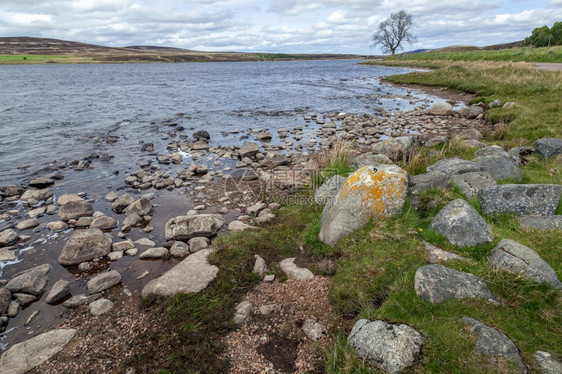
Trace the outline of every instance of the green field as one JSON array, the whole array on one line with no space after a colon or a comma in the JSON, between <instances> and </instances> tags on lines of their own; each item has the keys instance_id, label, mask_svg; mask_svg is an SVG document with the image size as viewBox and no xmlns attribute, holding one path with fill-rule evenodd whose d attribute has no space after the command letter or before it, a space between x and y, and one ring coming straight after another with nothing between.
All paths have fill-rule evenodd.
<instances>
[{"instance_id":1,"label":"green field","mask_svg":"<svg viewBox=\"0 0 562 374\"><path fill-rule=\"evenodd\" d=\"M92 63L93 59L89 57L85 57L69 55L0 55L0 64L35 64L58 63L70 64L75 63Z\"/></svg>"},{"instance_id":2,"label":"green field","mask_svg":"<svg viewBox=\"0 0 562 374\"><path fill-rule=\"evenodd\" d=\"M386 60L440 60L463 61L475 61L479 60L488 61L509 61L518 62L522 61L533 62L562 62L562 45L548 48L535 48L525 47L497 50L480 50L458 51L442 51L419 53L404 53L386 58Z\"/></svg>"}]
</instances>

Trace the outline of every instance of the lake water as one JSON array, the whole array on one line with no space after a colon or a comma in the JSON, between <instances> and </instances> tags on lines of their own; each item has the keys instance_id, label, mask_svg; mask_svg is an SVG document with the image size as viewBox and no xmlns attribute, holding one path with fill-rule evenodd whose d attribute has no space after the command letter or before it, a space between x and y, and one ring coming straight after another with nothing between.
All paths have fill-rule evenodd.
<instances>
[{"instance_id":1,"label":"lake water","mask_svg":"<svg viewBox=\"0 0 562 374\"><path fill-rule=\"evenodd\" d=\"M302 122L302 116L294 116L299 111L324 113L339 111L355 113L372 112L377 109L407 109L411 106L407 100L384 99L385 96L405 94L406 90L380 83L381 76L406 72L407 69L359 65L356 61L285 61L271 62L149 64L0 66L0 181L0 185L23 182L28 175L39 170L54 161L68 161L88 156L110 134L123 135L130 142L120 143L117 156L137 147L139 140L153 141L150 136L157 138L161 122L171 119L188 129L207 129L212 135L212 144L239 144L239 136L221 136L220 132L251 127L273 130ZM187 114L179 119L173 116L177 113ZM374 94L383 98L375 104ZM17 169L26 164L28 169Z\"/></svg>"}]
</instances>

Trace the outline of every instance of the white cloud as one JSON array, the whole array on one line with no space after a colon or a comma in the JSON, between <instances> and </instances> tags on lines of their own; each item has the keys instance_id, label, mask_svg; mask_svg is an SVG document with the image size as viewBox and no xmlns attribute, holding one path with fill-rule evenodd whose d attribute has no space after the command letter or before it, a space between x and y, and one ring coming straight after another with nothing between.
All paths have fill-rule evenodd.
<instances>
[{"instance_id":1,"label":"white cloud","mask_svg":"<svg viewBox=\"0 0 562 374\"><path fill-rule=\"evenodd\" d=\"M418 42L407 48L438 47L461 44L484 45L519 40L530 34L533 28L545 24L551 25L562 18L562 0L513 1L501 0L478 0L471 2L462 0L313 0L306 2L295 0L162 0L157 2L148 0L0 0L0 36L23 35L66 39L114 46L152 44L173 46L194 49L286 52L373 53L369 48L370 37L379 23L392 12L405 9L413 14Z\"/></svg>"}]
</instances>

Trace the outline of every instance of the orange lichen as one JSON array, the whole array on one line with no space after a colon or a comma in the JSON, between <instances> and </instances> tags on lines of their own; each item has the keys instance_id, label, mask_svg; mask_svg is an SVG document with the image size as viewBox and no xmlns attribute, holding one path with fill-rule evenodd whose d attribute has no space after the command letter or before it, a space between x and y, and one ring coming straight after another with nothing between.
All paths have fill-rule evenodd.
<instances>
[{"instance_id":1,"label":"orange lichen","mask_svg":"<svg viewBox=\"0 0 562 374\"><path fill-rule=\"evenodd\" d=\"M402 208L407 186L407 176L405 172L396 171L383 170L385 169L377 170L369 167L365 167L360 169L350 176L345 182L344 186L337 196L337 200L340 201L352 193L362 200L362 208L367 211L370 216L381 216L396 215Z\"/></svg>"}]
</instances>

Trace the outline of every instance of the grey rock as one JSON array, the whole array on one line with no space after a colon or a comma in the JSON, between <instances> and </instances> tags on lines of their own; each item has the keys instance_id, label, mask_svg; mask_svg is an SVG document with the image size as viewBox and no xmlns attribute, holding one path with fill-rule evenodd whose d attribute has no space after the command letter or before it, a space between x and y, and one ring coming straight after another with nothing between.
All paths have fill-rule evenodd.
<instances>
[{"instance_id":1,"label":"grey rock","mask_svg":"<svg viewBox=\"0 0 562 374\"><path fill-rule=\"evenodd\" d=\"M173 245L171 246L170 251L171 256L176 257L186 257L190 252L190 248L188 244L180 241L175 241Z\"/></svg>"},{"instance_id":2,"label":"grey rock","mask_svg":"<svg viewBox=\"0 0 562 374\"><path fill-rule=\"evenodd\" d=\"M0 288L0 316L5 314L11 302L12 298L11 292L5 288Z\"/></svg>"},{"instance_id":3,"label":"grey rock","mask_svg":"<svg viewBox=\"0 0 562 374\"><path fill-rule=\"evenodd\" d=\"M8 290L12 293L25 293L33 295L37 295L44 291L48 283L48 279L47 275L51 269L51 265L41 265L17 274L11 279L5 287Z\"/></svg>"},{"instance_id":4,"label":"grey rock","mask_svg":"<svg viewBox=\"0 0 562 374\"><path fill-rule=\"evenodd\" d=\"M472 139L461 140L461 145L465 147L472 148L484 148L488 146L486 144L476 140Z\"/></svg>"},{"instance_id":5,"label":"grey rock","mask_svg":"<svg viewBox=\"0 0 562 374\"><path fill-rule=\"evenodd\" d=\"M324 205L329 203L333 203L338 192L344 184L346 178L339 175L335 175L322 184L315 192L314 196L316 204Z\"/></svg>"},{"instance_id":6,"label":"grey rock","mask_svg":"<svg viewBox=\"0 0 562 374\"><path fill-rule=\"evenodd\" d=\"M311 279L315 276L311 271L306 268L301 268L297 266L294 262L297 258L288 258L283 260L279 263L281 270L286 274L288 278L294 278L302 281Z\"/></svg>"},{"instance_id":7,"label":"grey rock","mask_svg":"<svg viewBox=\"0 0 562 374\"><path fill-rule=\"evenodd\" d=\"M424 241L425 248L429 256L430 263L436 263L450 261L455 260L466 261L466 258L463 257L451 252L449 252L434 246Z\"/></svg>"},{"instance_id":8,"label":"grey rock","mask_svg":"<svg viewBox=\"0 0 562 374\"><path fill-rule=\"evenodd\" d=\"M19 238L16 232L12 229L5 229L7 230L3 230L0 234L0 246L6 246L15 243L18 239Z\"/></svg>"},{"instance_id":9,"label":"grey rock","mask_svg":"<svg viewBox=\"0 0 562 374\"><path fill-rule=\"evenodd\" d=\"M135 247L135 244L130 240L125 240L127 241L123 241L115 243L112 244L112 250L115 251L124 251Z\"/></svg>"},{"instance_id":10,"label":"grey rock","mask_svg":"<svg viewBox=\"0 0 562 374\"><path fill-rule=\"evenodd\" d=\"M130 195L126 193L117 198L112 204L111 207L112 210L118 213L122 212L125 209L134 202L134 198Z\"/></svg>"},{"instance_id":11,"label":"grey rock","mask_svg":"<svg viewBox=\"0 0 562 374\"><path fill-rule=\"evenodd\" d=\"M447 143L449 140L450 139L446 136L438 136L428 139L424 144L424 146L428 147L432 147L443 144Z\"/></svg>"},{"instance_id":12,"label":"grey rock","mask_svg":"<svg viewBox=\"0 0 562 374\"><path fill-rule=\"evenodd\" d=\"M103 291L119 284L122 278L120 273L115 270L112 270L98 275L89 280L87 284L89 293L94 294L99 293Z\"/></svg>"},{"instance_id":13,"label":"grey rock","mask_svg":"<svg viewBox=\"0 0 562 374\"><path fill-rule=\"evenodd\" d=\"M502 185L492 186L481 189L479 193L480 204L484 214L511 213L518 215L554 215L558 207L562 190L562 185L546 184L504 184Z\"/></svg>"},{"instance_id":14,"label":"grey rock","mask_svg":"<svg viewBox=\"0 0 562 374\"><path fill-rule=\"evenodd\" d=\"M538 139L535 143L535 147L537 152L543 157L548 158L555 156L562 153L562 139L556 138L544 138Z\"/></svg>"},{"instance_id":15,"label":"grey rock","mask_svg":"<svg viewBox=\"0 0 562 374\"><path fill-rule=\"evenodd\" d=\"M75 226L75 227L79 227L81 228L90 226L94 219L93 217L81 217L76 221Z\"/></svg>"},{"instance_id":16,"label":"grey rock","mask_svg":"<svg viewBox=\"0 0 562 374\"><path fill-rule=\"evenodd\" d=\"M495 302L496 300L488 288L484 280L472 274L458 271L449 268L442 265L434 264L423 266L417 269L415 276L415 281L414 288L417 295L434 304L442 303L450 299L477 298L483 298L488 301Z\"/></svg>"},{"instance_id":17,"label":"grey rock","mask_svg":"<svg viewBox=\"0 0 562 374\"><path fill-rule=\"evenodd\" d=\"M469 198L479 194L477 193L483 188L490 186L496 185L497 183L490 173L486 171L480 172L470 172L462 174L456 174L451 176L451 181L457 185L462 193L466 195Z\"/></svg>"},{"instance_id":18,"label":"grey rock","mask_svg":"<svg viewBox=\"0 0 562 374\"><path fill-rule=\"evenodd\" d=\"M141 198L141 199L135 201L129 205L124 210L124 212L128 215L134 213L142 217L143 216L147 215L152 211L153 207L152 203L149 199L145 198Z\"/></svg>"},{"instance_id":19,"label":"grey rock","mask_svg":"<svg viewBox=\"0 0 562 374\"><path fill-rule=\"evenodd\" d=\"M460 132L460 137L466 139L474 140L478 141L483 139L483 135L476 129L472 128L470 128Z\"/></svg>"},{"instance_id":20,"label":"grey rock","mask_svg":"<svg viewBox=\"0 0 562 374\"><path fill-rule=\"evenodd\" d=\"M244 142L244 143L240 149L239 154L241 158L255 156L259 151L259 147L257 144L248 142Z\"/></svg>"},{"instance_id":21,"label":"grey rock","mask_svg":"<svg viewBox=\"0 0 562 374\"><path fill-rule=\"evenodd\" d=\"M54 303L60 300L66 296L70 294L70 284L68 281L61 279L56 282L51 289L48 294L45 300L48 304Z\"/></svg>"},{"instance_id":22,"label":"grey rock","mask_svg":"<svg viewBox=\"0 0 562 374\"><path fill-rule=\"evenodd\" d=\"M554 215L550 216L528 217L521 217L519 219L521 227L536 229L541 230L550 230L554 229L558 230L562 230L562 215Z\"/></svg>"},{"instance_id":23,"label":"grey rock","mask_svg":"<svg viewBox=\"0 0 562 374\"><path fill-rule=\"evenodd\" d=\"M521 274L539 283L545 283L557 288L562 288L562 284L558 278L556 272L533 250L517 242L503 238L491 252L490 263L498 269L517 274Z\"/></svg>"},{"instance_id":24,"label":"grey rock","mask_svg":"<svg viewBox=\"0 0 562 374\"><path fill-rule=\"evenodd\" d=\"M62 305L67 308L77 308L82 305L88 304L102 297L100 293L88 296L83 294L82 294L74 296L64 302Z\"/></svg>"},{"instance_id":25,"label":"grey rock","mask_svg":"<svg viewBox=\"0 0 562 374\"><path fill-rule=\"evenodd\" d=\"M493 146L487 146L478 150L474 155L475 158L478 157L494 155L507 156L509 156L508 152L506 152L501 146L495 145L491 145Z\"/></svg>"},{"instance_id":26,"label":"grey rock","mask_svg":"<svg viewBox=\"0 0 562 374\"><path fill-rule=\"evenodd\" d=\"M8 308L7 315L10 318L14 318L17 316L21 309L21 305L18 301L14 300L10 303L10 304Z\"/></svg>"},{"instance_id":27,"label":"grey rock","mask_svg":"<svg viewBox=\"0 0 562 374\"><path fill-rule=\"evenodd\" d=\"M542 374L562 374L562 363L554 358L550 353L542 351L536 351L533 355L533 357L537 363L541 370Z\"/></svg>"},{"instance_id":28,"label":"grey rock","mask_svg":"<svg viewBox=\"0 0 562 374\"><path fill-rule=\"evenodd\" d=\"M25 201L27 202L32 200L39 201L43 201L48 199L53 196L53 191L50 189L35 189L29 188L31 189L28 189L21 195L20 200Z\"/></svg>"},{"instance_id":29,"label":"grey rock","mask_svg":"<svg viewBox=\"0 0 562 374\"><path fill-rule=\"evenodd\" d=\"M259 213L257 218L255 220L256 223L259 224L264 224L271 221L272 220L276 217L271 211L269 208L266 208Z\"/></svg>"},{"instance_id":30,"label":"grey rock","mask_svg":"<svg viewBox=\"0 0 562 374\"><path fill-rule=\"evenodd\" d=\"M420 358L421 354L421 347L425 341L424 337L411 327L403 324L392 324L382 321L371 321L364 319L360 319L354 326L348 338L348 342L356 351L359 356L365 359L371 360L379 364L390 373L398 373L412 364Z\"/></svg>"},{"instance_id":31,"label":"grey rock","mask_svg":"<svg viewBox=\"0 0 562 374\"><path fill-rule=\"evenodd\" d=\"M250 206L246 209L247 214L253 216L257 216L263 209L267 208L267 204L266 204L262 202L258 202Z\"/></svg>"},{"instance_id":32,"label":"grey rock","mask_svg":"<svg viewBox=\"0 0 562 374\"><path fill-rule=\"evenodd\" d=\"M65 230L68 229L68 224L62 221L54 221L46 224L46 227L52 231L55 232L60 232Z\"/></svg>"},{"instance_id":33,"label":"grey rock","mask_svg":"<svg viewBox=\"0 0 562 374\"><path fill-rule=\"evenodd\" d=\"M141 259L162 259L163 257L168 255L169 253L168 249L163 247L156 247L154 248L150 248L139 255L140 260Z\"/></svg>"},{"instance_id":34,"label":"grey rock","mask_svg":"<svg viewBox=\"0 0 562 374\"><path fill-rule=\"evenodd\" d=\"M39 207L31 210L28 212L28 216L31 218L35 218L43 216L46 212L47 211L47 207L43 206L44 207Z\"/></svg>"},{"instance_id":35,"label":"grey rock","mask_svg":"<svg viewBox=\"0 0 562 374\"><path fill-rule=\"evenodd\" d=\"M106 256L111 250L111 239L100 230L98 229L88 229L84 230L78 230L67 240L60 255L58 260L61 265L76 265L82 262L88 261L98 257Z\"/></svg>"},{"instance_id":36,"label":"grey rock","mask_svg":"<svg viewBox=\"0 0 562 374\"><path fill-rule=\"evenodd\" d=\"M313 319L309 318L304 321L302 328L303 331L309 340L316 341L326 336L326 327L322 324Z\"/></svg>"},{"instance_id":37,"label":"grey rock","mask_svg":"<svg viewBox=\"0 0 562 374\"><path fill-rule=\"evenodd\" d=\"M250 314L253 308L253 306L250 302L246 301L242 301L235 307L235 311L234 320L236 324L242 324L247 318Z\"/></svg>"},{"instance_id":38,"label":"grey rock","mask_svg":"<svg viewBox=\"0 0 562 374\"><path fill-rule=\"evenodd\" d=\"M20 230L24 230L34 228L38 226L39 226L40 223L38 219L34 218L31 218L18 222L18 224L16 225L16 229Z\"/></svg>"},{"instance_id":39,"label":"grey rock","mask_svg":"<svg viewBox=\"0 0 562 374\"><path fill-rule=\"evenodd\" d=\"M485 325L479 321L469 317L463 317L461 320L471 327L478 336L476 346L476 353L484 355L490 355L503 356L516 362L519 367L521 373L526 373L527 370L518 352L518 350L514 343L505 335L495 329Z\"/></svg>"},{"instance_id":40,"label":"grey rock","mask_svg":"<svg viewBox=\"0 0 562 374\"><path fill-rule=\"evenodd\" d=\"M94 212L92 205L86 201L69 201L60 207L58 212L59 218L63 221L67 221L73 219L78 219L82 217L90 217Z\"/></svg>"},{"instance_id":41,"label":"grey rock","mask_svg":"<svg viewBox=\"0 0 562 374\"><path fill-rule=\"evenodd\" d=\"M135 241L134 243L139 245L148 246L155 246L155 242L147 238L143 237Z\"/></svg>"},{"instance_id":42,"label":"grey rock","mask_svg":"<svg viewBox=\"0 0 562 374\"><path fill-rule=\"evenodd\" d=\"M117 226L117 224L116 220L111 217L107 216L99 216L101 217L94 218L90 225L90 228L97 228L102 230L106 230L111 229Z\"/></svg>"},{"instance_id":43,"label":"grey rock","mask_svg":"<svg viewBox=\"0 0 562 374\"><path fill-rule=\"evenodd\" d=\"M401 136L403 137L392 138L375 144L372 148L373 153L378 154L383 154L388 156L391 160L395 161L399 161L404 159L408 159L415 149L417 145L416 139L411 136Z\"/></svg>"},{"instance_id":44,"label":"grey rock","mask_svg":"<svg viewBox=\"0 0 562 374\"><path fill-rule=\"evenodd\" d=\"M36 296L23 293L14 293L13 295L16 300L20 303L22 307L32 303L36 301L39 298Z\"/></svg>"},{"instance_id":45,"label":"grey rock","mask_svg":"<svg viewBox=\"0 0 562 374\"><path fill-rule=\"evenodd\" d=\"M215 236L219 229L224 225L225 221L221 216L214 214L198 214L200 215L178 216L168 221L165 228L165 234L166 240L178 240L183 241L188 240L194 237L201 237L199 236L210 237Z\"/></svg>"},{"instance_id":46,"label":"grey rock","mask_svg":"<svg viewBox=\"0 0 562 374\"><path fill-rule=\"evenodd\" d=\"M123 226L127 226L126 225L133 227L138 225L142 223L143 222L143 218L137 214L135 213L129 213L123 221Z\"/></svg>"},{"instance_id":47,"label":"grey rock","mask_svg":"<svg viewBox=\"0 0 562 374\"><path fill-rule=\"evenodd\" d=\"M69 202L76 201L83 201L83 198L79 196L76 194L64 194L57 198L57 203L62 206L63 205Z\"/></svg>"},{"instance_id":48,"label":"grey rock","mask_svg":"<svg viewBox=\"0 0 562 374\"><path fill-rule=\"evenodd\" d=\"M243 222L235 220L229 223L228 228L229 231L238 232L254 229L258 229L257 227L249 225Z\"/></svg>"},{"instance_id":49,"label":"grey rock","mask_svg":"<svg viewBox=\"0 0 562 374\"><path fill-rule=\"evenodd\" d=\"M449 177L448 175L438 171L428 173L416 175L410 178L409 185L409 193L415 195L420 194L431 189L442 189L450 187Z\"/></svg>"},{"instance_id":50,"label":"grey rock","mask_svg":"<svg viewBox=\"0 0 562 374\"><path fill-rule=\"evenodd\" d=\"M208 238L204 237L194 237L196 238L189 239L188 243L189 247L191 253L195 253L210 246L210 241Z\"/></svg>"},{"instance_id":51,"label":"grey rock","mask_svg":"<svg viewBox=\"0 0 562 374\"><path fill-rule=\"evenodd\" d=\"M39 335L23 342L13 345L9 350L4 353L0 359L0 372L4 374L23 374L38 366L52 357L63 349L70 341L74 336L77 330L71 329L57 329Z\"/></svg>"},{"instance_id":52,"label":"grey rock","mask_svg":"<svg viewBox=\"0 0 562 374\"><path fill-rule=\"evenodd\" d=\"M254 255L255 259L254 267L253 268L252 272L257 274L263 277L264 275L266 271L267 273L267 267L266 263L264 259L258 255Z\"/></svg>"},{"instance_id":53,"label":"grey rock","mask_svg":"<svg viewBox=\"0 0 562 374\"><path fill-rule=\"evenodd\" d=\"M435 232L444 236L453 244L462 247L467 247L490 243L492 240L492 231L475 209L465 201L461 199L456 199L443 208L434 218L430 226Z\"/></svg>"},{"instance_id":54,"label":"grey rock","mask_svg":"<svg viewBox=\"0 0 562 374\"><path fill-rule=\"evenodd\" d=\"M428 112L429 114L442 116L451 115L454 113L453 108L450 103L444 102L439 102L432 105Z\"/></svg>"},{"instance_id":55,"label":"grey rock","mask_svg":"<svg viewBox=\"0 0 562 374\"><path fill-rule=\"evenodd\" d=\"M469 119L473 119L477 117L481 114L484 113L484 109L478 105L471 105L468 110L467 118Z\"/></svg>"},{"instance_id":56,"label":"grey rock","mask_svg":"<svg viewBox=\"0 0 562 374\"><path fill-rule=\"evenodd\" d=\"M110 261L117 261L123 257L123 251L113 251L108 254L108 257Z\"/></svg>"},{"instance_id":57,"label":"grey rock","mask_svg":"<svg viewBox=\"0 0 562 374\"><path fill-rule=\"evenodd\" d=\"M172 296L178 293L196 293L206 288L211 281L215 279L219 269L215 266L208 263L208 257L213 252L212 248L207 248L189 256L171 269L159 277L149 282L141 291L141 295L144 299L150 296Z\"/></svg>"},{"instance_id":58,"label":"grey rock","mask_svg":"<svg viewBox=\"0 0 562 374\"><path fill-rule=\"evenodd\" d=\"M450 177L455 174L461 174L471 172L478 172L484 170L482 166L470 161L455 158L443 159L426 168L428 173L433 172L440 172Z\"/></svg>"},{"instance_id":59,"label":"grey rock","mask_svg":"<svg viewBox=\"0 0 562 374\"><path fill-rule=\"evenodd\" d=\"M199 130L195 132L194 132L192 136L196 139L201 140L210 140L210 135L208 131L204 130Z\"/></svg>"},{"instance_id":60,"label":"grey rock","mask_svg":"<svg viewBox=\"0 0 562 374\"><path fill-rule=\"evenodd\" d=\"M477 163L483 167L485 171L489 172L492 177L497 181L505 180L506 179L515 180L519 182L522 180L522 173L510 156L506 155L489 155L475 158L473 161Z\"/></svg>"},{"instance_id":61,"label":"grey rock","mask_svg":"<svg viewBox=\"0 0 562 374\"><path fill-rule=\"evenodd\" d=\"M101 298L89 304L89 310L92 315L97 316L101 315L109 311L113 308L114 304L113 302L107 299L103 298Z\"/></svg>"},{"instance_id":62,"label":"grey rock","mask_svg":"<svg viewBox=\"0 0 562 374\"><path fill-rule=\"evenodd\" d=\"M12 247L5 247L0 249L0 261L12 261L16 259L17 257L17 250L16 250Z\"/></svg>"},{"instance_id":63,"label":"grey rock","mask_svg":"<svg viewBox=\"0 0 562 374\"><path fill-rule=\"evenodd\" d=\"M378 154L366 153L355 157L351 162L350 165L355 171L363 167L368 166L372 166L376 168L379 164L392 164L392 160L388 156L384 154Z\"/></svg>"}]
</instances>

